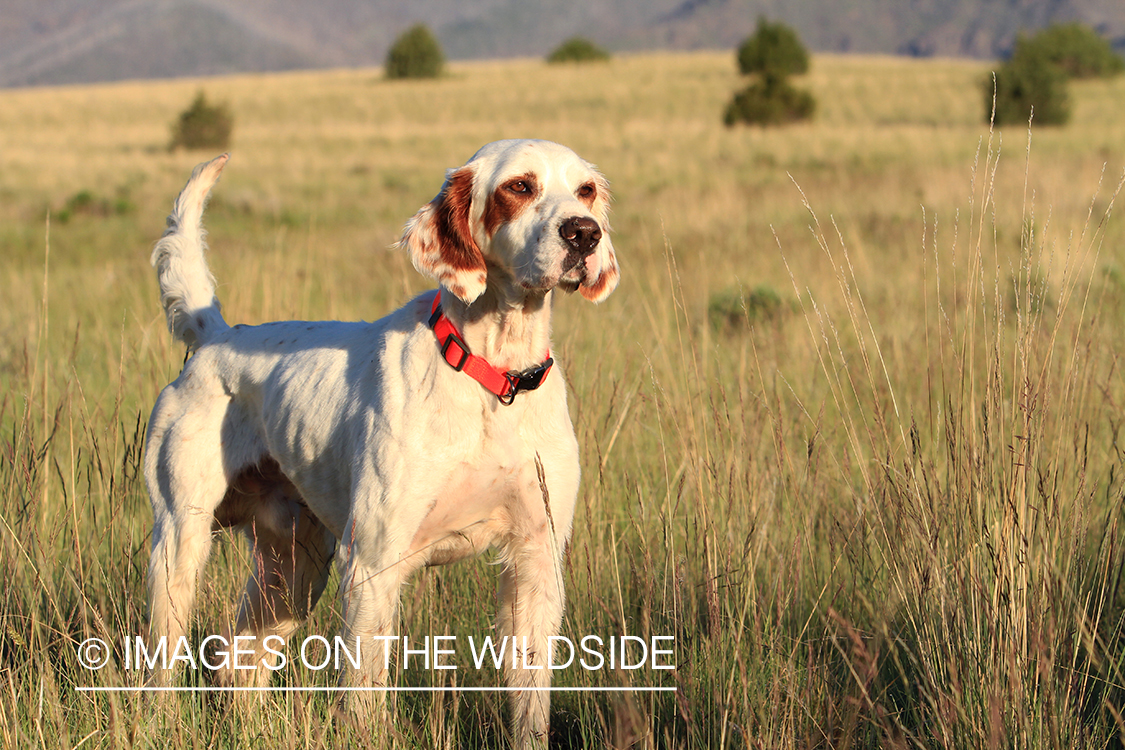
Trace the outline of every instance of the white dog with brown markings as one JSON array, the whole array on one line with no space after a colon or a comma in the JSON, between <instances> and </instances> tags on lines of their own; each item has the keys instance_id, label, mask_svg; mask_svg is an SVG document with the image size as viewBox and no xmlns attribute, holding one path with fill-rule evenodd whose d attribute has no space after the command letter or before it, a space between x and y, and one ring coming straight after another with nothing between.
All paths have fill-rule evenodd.
<instances>
[{"instance_id":1,"label":"white dog with brown markings","mask_svg":"<svg viewBox=\"0 0 1125 750\"><path fill-rule=\"evenodd\" d=\"M567 409L564 377L550 357L550 320L555 290L576 291L597 303L614 291L620 273L607 229L608 186L601 173L566 147L545 141L511 140L489 144L448 175L439 194L407 223L401 240L418 270L441 284L376 323L294 321L231 327L222 318L204 255L203 208L228 155L197 167L178 199L153 256L169 327L192 353L179 377L162 391L152 412L146 443L145 472L154 514L153 547L149 570L150 642L175 642L187 632L196 588L218 528L243 529L253 546L254 567L240 605L233 634L257 637L259 667L276 657L260 645L267 635L288 636L304 620L324 589L333 555L339 553L344 643L362 642L362 667L344 671L341 686L376 689L346 693L360 715L369 710L389 678L379 637L395 634L399 588L414 571L497 548L502 562L494 639L511 636L521 649L515 669L508 660L505 678L510 692L513 742L522 747L545 742L549 721L548 637L559 632L564 606L562 555L570 534L579 480L578 447ZM158 668L151 681L165 684L172 675ZM259 684L269 679L269 669L250 671Z\"/></svg>"}]
</instances>

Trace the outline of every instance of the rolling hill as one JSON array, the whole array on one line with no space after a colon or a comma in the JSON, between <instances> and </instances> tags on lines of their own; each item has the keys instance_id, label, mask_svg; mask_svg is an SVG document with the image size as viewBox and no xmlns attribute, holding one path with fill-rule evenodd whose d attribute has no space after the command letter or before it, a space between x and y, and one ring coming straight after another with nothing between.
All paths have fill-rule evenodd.
<instances>
[{"instance_id":1,"label":"rolling hill","mask_svg":"<svg viewBox=\"0 0 1125 750\"><path fill-rule=\"evenodd\" d=\"M1091 25L1125 49L1125 4L1117 0L913 0L905 4L882 0L856 0L843 9L831 0L620 0L611 4L592 0L424 0L408 4L387 0L322 0L314 5L296 0L246 0L237 4L208 0L9 0L0 14L0 86L22 86L312 68L380 65L391 42L408 25L420 21L431 25L449 56L456 59L542 55L569 35L584 35L616 51L647 49L698 49L732 47L749 32L760 14L791 23L814 50L940 56L997 57L1009 49L1018 31L1040 28L1052 22L1078 20Z\"/></svg>"}]
</instances>

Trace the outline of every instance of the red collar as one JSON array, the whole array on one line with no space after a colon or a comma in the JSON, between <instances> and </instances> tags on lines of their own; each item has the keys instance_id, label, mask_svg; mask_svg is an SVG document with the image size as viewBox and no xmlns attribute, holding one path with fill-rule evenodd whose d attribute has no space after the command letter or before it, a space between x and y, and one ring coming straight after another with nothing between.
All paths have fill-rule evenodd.
<instances>
[{"instance_id":1,"label":"red collar","mask_svg":"<svg viewBox=\"0 0 1125 750\"><path fill-rule=\"evenodd\" d=\"M472 353L451 321L444 315L441 305L441 289L434 298L428 325L434 332L440 346L443 359L455 370L464 372L480 383L487 390L497 396L502 403L507 405L512 403L517 393L537 389L546 377L554 361L549 355L541 364L519 373L499 371L484 359Z\"/></svg>"}]
</instances>

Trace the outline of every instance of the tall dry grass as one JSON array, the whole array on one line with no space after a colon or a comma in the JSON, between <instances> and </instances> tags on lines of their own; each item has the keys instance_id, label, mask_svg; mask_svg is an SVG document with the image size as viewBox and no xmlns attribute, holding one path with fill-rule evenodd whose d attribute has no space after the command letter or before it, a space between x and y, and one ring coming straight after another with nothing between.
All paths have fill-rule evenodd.
<instances>
[{"instance_id":1,"label":"tall dry grass","mask_svg":"<svg viewBox=\"0 0 1125 750\"><path fill-rule=\"evenodd\" d=\"M0 93L0 238L5 254L0 329L0 547L0 744L13 747L219 746L272 748L375 744L370 735L333 721L323 694L276 694L257 702L190 693L168 703L75 689L133 679L115 664L94 675L77 664L75 645L91 635L113 641L143 632L150 515L138 468L146 410L184 357L165 332L146 256L172 198L201 154L165 153L168 124L201 85L236 113L234 156L208 214L219 293L232 323L291 317L376 318L425 285L399 254L385 252L403 221L438 189L442 173L494 137L539 136L563 141L601 166L615 185L615 243L624 267L623 286L600 308L567 298L557 304L555 348L566 368L585 476L568 560L566 634L676 635L675 672L561 673L560 686L676 685L677 694L559 694L554 698L553 739L561 747L1103 747L1121 742L1122 571L1119 334L1125 307L1124 233L1111 214L1125 163L1122 82L1078 87L1074 125L1062 131L990 132L975 109L980 66L960 62L818 57L807 82L822 103L818 122L784 130L723 130L718 118L737 81L732 58L708 54L624 57L590 71L525 61L462 65L443 81L390 85L366 70ZM480 561L422 573L403 594L403 633L487 633L495 571ZM494 747L503 741L503 703L495 694L401 695L396 712L400 747ZM218 543L198 605L195 635L213 633L230 617L249 562L238 539ZM403 685L494 684L474 672L404 672ZM332 634L339 625L334 580L304 633ZM294 669L277 676L281 685L331 684L325 675ZM751 298L758 285L771 287L781 304L761 316ZM717 298L738 301L716 324L707 311Z\"/></svg>"}]
</instances>

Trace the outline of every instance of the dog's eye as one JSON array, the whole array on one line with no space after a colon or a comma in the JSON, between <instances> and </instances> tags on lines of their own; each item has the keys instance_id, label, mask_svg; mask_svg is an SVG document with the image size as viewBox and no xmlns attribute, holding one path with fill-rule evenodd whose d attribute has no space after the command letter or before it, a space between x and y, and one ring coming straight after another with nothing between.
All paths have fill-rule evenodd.
<instances>
[{"instance_id":1,"label":"dog's eye","mask_svg":"<svg viewBox=\"0 0 1125 750\"><path fill-rule=\"evenodd\" d=\"M584 199L592 197L595 192L595 187L591 184L588 183L583 185L578 188L577 193L577 197Z\"/></svg>"},{"instance_id":2,"label":"dog's eye","mask_svg":"<svg viewBox=\"0 0 1125 750\"><path fill-rule=\"evenodd\" d=\"M515 193L526 193L530 192L530 188L527 182L521 180L510 183L507 187L508 190Z\"/></svg>"}]
</instances>

